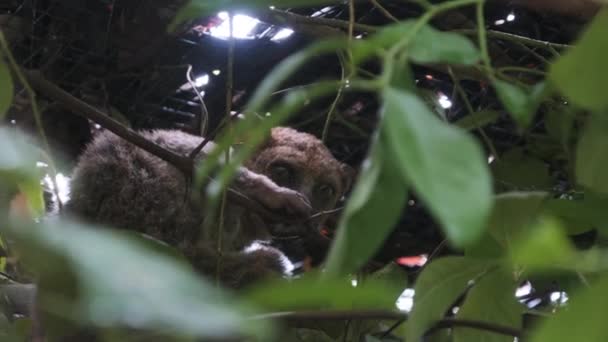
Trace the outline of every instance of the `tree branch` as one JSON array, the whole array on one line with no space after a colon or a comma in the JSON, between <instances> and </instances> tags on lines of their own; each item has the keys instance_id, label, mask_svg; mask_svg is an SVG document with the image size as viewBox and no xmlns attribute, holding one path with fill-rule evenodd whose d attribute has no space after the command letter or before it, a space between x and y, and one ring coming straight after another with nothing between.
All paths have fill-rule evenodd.
<instances>
[{"instance_id":1,"label":"tree branch","mask_svg":"<svg viewBox=\"0 0 608 342\"><path fill-rule=\"evenodd\" d=\"M38 71L28 71L24 70L23 72L29 82L37 91L58 102L73 113L84 117L98 124L124 139L150 153L173 165L185 174L191 176L194 165L192 160L188 158L175 153L143 137L131 129L125 126L94 107L77 98L66 92L47 80Z\"/></svg>"},{"instance_id":2,"label":"tree branch","mask_svg":"<svg viewBox=\"0 0 608 342\"><path fill-rule=\"evenodd\" d=\"M278 312L258 315L250 318L254 320L269 319L277 319L285 321L289 323L296 323L305 320L350 320L355 319L378 320L402 320L407 319L408 314L404 312L385 310L333 310L331 311L307 311L285 312ZM438 330L443 329L457 327L464 327L473 329L486 331L498 334L521 338L524 334L521 330L501 325L480 321L446 318L436 322L436 324L427 331L425 335L428 335Z\"/></svg>"},{"instance_id":3,"label":"tree branch","mask_svg":"<svg viewBox=\"0 0 608 342\"><path fill-rule=\"evenodd\" d=\"M323 26L346 31L349 29L349 21L319 17L313 17L305 16L289 12L278 10L267 10L256 12L256 16L263 21L274 25L283 26L289 26L294 28L298 28L303 25L311 26L312 25ZM380 29L380 27L369 25L353 23L353 29L358 32L374 32Z\"/></svg>"},{"instance_id":4,"label":"tree branch","mask_svg":"<svg viewBox=\"0 0 608 342\"><path fill-rule=\"evenodd\" d=\"M193 175L195 164L193 158L177 154L141 136L141 135L117 121L111 118L98 109L75 97L58 87L44 78L39 72L23 70L24 75L35 90L56 101L74 114L82 116L102 126L127 141L169 163L174 166L190 179ZM293 222L292 218L277 214L271 211L237 191L229 188L228 193L230 200L239 205L266 218L276 221L283 222Z\"/></svg>"},{"instance_id":5,"label":"tree branch","mask_svg":"<svg viewBox=\"0 0 608 342\"><path fill-rule=\"evenodd\" d=\"M522 43L526 45L534 46L536 47L547 48L551 47L561 49L567 49L572 47L571 45L565 44L556 43L545 41L535 39L510 33L493 30L487 30L486 32L488 37L498 39L509 41ZM460 33L466 35L477 35L477 29L457 29L450 32Z\"/></svg>"}]
</instances>

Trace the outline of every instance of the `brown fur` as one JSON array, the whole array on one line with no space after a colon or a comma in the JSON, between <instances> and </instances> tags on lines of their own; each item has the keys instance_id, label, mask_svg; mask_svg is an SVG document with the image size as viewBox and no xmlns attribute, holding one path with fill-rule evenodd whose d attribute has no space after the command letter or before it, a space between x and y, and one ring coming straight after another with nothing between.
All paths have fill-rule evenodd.
<instances>
[{"instance_id":1,"label":"brown fur","mask_svg":"<svg viewBox=\"0 0 608 342\"><path fill-rule=\"evenodd\" d=\"M87 147L73 173L70 202L66 206L67 213L92 221L119 228L135 230L171 244L181 250L198 270L207 275L215 274L217 259L214 232L205 231L202 236L207 239L198 244L203 221L210 218L199 203L190 196L187 179L175 167L125 141L109 132L101 132ZM280 127L272 130L269 139L238 173L232 187L270 209L310 214L309 202L313 213L333 208L348 186L346 168L334 158L326 147L315 136ZM232 203L227 203L222 248L225 252L222 258L221 280L227 286L240 287L257 279L284 272L281 252L270 247L247 253L241 250L253 241L270 239L272 235L293 234L304 231L308 227L270 222ZM202 138L173 130L157 130L142 133L146 138L185 156L201 142ZM270 180L278 162L293 169L293 181L283 187ZM330 197L320 189L334 188ZM312 225L317 228L324 220L319 217ZM209 145L206 151L201 152L200 159L214 146Z\"/></svg>"}]
</instances>

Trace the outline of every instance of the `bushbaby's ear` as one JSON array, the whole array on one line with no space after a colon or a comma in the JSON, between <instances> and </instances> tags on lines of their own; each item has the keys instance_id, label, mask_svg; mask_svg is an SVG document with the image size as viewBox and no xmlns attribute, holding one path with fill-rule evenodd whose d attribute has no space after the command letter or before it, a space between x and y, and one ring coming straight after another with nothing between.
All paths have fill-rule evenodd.
<instances>
[{"instance_id":1,"label":"bushbaby's ear","mask_svg":"<svg viewBox=\"0 0 608 342\"><path fill-rule=\"evenodd\" d=\"M355 169L348 165L344 163L343 162L340 166L342 175L343 189L343 194L344 194L349 191L356 176L356 172Z\"/></svg>"}]
</instances>

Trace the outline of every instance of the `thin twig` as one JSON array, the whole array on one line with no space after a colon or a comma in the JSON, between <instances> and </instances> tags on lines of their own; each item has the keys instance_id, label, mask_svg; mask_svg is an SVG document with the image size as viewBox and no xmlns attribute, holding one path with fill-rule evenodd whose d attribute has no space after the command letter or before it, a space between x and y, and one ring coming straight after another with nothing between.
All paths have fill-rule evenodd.
<instances>
[{"instance_id":1,"label":"thin twig","mask_svg":"<svg viewBox=\"0 0 608 342\"><path fill-rule=\"evenodd\" d=\"M497 72L500 74L512 72L525 73L533 74L538 76L545 77L547 73L544 71L540 70L521 67L513 66L507 66L503 67L497 68Z\"/></svg>"},{"instance_id":2,"label":"thin twig","mask_svg":"<svg viewBox=\"0 0 608 342\"><path fill-rule=\"evenodd\" d=\"M319 217L329 215L335 214L335 213L339 212L345 208L343 207L339 207L337 208L318 212L310 216L307 220L312 220Z\"/></svg>"},{"instance_id":3,"label":"thin twig","mask_svg":"<svg viewBox=\"0 0 608 342\"><path fill-rule=\"evenodd\" d=\"M349 15L348 28L348 32L349 46L350 44L351 46L354 33L355 17L355 9L354 0L349 0L348 3Z\"/></svg>"},{"instance_id":4,"label":"thin twig","mask_svg":"<svg viewBox=\"0 0 608 342\"><path fill-rule=\"evenodd\" d=\"M201 143L189 153L188 158L193 159L197 156L206 145L214 139L219 132L224 128L226 124L230 122L235 118L239 116L239 113L231 114L229 118L224 117L218 126L210 133L206 135Z\"/></svg>"},{"instance_id":5,"label":"thin twig","mask_svg":"<svg viewBox=\"0 0 608 342\"><path fill-rule=\"evenodd\" d=\"M474 111L470 102L464 90L460 84L460 80L455 76L451 68L448 68L448 72L454 84L454 88L459 95L463 101L467 110L469 115L474 115ZM485 132L482 127L478 127L477 130L480 134L485 143L493 156L499 161L499 156L495 147L493 143L490 139Z\"/></svg>"},{"instance_id":6,"label":"thin twig","mask_svg":"<svg viewBox=\"0 0 608 342\"><path fill-rule=\"evenodd\" d=\"M370 1L374 7L375 7L386 17L391 20L395 22L396 22L400 21L394 16L384 7L376 0L370 0Z\"/></svg>"},{"instance_id":7,"label":"thin twig","mask_svg":"<svg viewBox=\"0 0 608 342\"><path fill-rule=\"evenodd\" d=\"M338 56L340 61L341 71L341 77L342 85L338 89L335 97L333 101L327 114L322 133L321 141L326 144L327 137L329 132L329 127L333 120L334 114L336 111L337 106L341 99L343 94L344 86L345 75L344 56L341 52Z\"/></svg>"},{"instance_id":8,"label":"thin twig","mask_svg":"<svg viewBox=\"0 0 608 342\"><path fill-rule=\"evenodd\" d=\"M316 17L312 17L300 15L291 12L287 12L275 9L262 12L259 13L260 19L271 24L283 25L298 24L303 24L327 26L344 30L349 30L350 22L344 20ZM352 24L353 31L362 32L377 32L381 27L356 23Z\"/></svg>"},{"instance_id":9,"label":"thin twig","mask_svg":"<svg viewBox=\"0 0 608 342\"><path fill-rule=\"evenodd\" d=\"M250 318L252 320L257 320L278 319L283 321L296 323L305 320L351 320L355 319L376 320L395 320L399 321L408 319L408 314L404 312L385 310L333 310L331 311L308 311L286 312L279 312L257 315ZM446 318L437 321L425 334L426 335L441 329L456 327L464 327L491 332L495 333L519 338L523 336L523 331L513 328L488 322L460 319Z\"/></svg>"},{"instance_id":10,"label":"thin twig","mask_svg":"<svg viewBox=\"0 0 608 342\"><path fill-rule=\"evenodd\" d=\"M531 54L535 57L540 61L547 65L551 64L550 63L550 61L546 58L538 53L532 48L523 43L519 42L514 43L526 51Z\"/></svg>"},{"instance_id":11,"label":"thin twig","mask_svg":"<svg viewBox=\"0 0 608 342\"><path fill-rule=\"evenodd\" d=\"M477 25L478 25L476 34L477 34L479 42L478 42L480 49L482 62L486 72L491 76L492 75L491 59L490 61L487 39L487 28L486 30L484 11L485 0L480 0L476 5L476 9Z\"/></svg>"},{"instance_id":12,"label":"thin twig","mask_svg":"<svg viewBox=\"0 0 608 342\"><path fill-rule=\"evenodd\" d=\"M233 36L234 22L234 15L231 11L229 14L229 37L227 59L226 94L225 103L225 114L224 116L227 120L227 129L230 129L230 120L232 108L233 87L234 75L235 47L235 40ZM220 206L219 221L217 232L217 243L216 247L217 251L216 272L216 283L218 287L220 286L221 270L221 263L223 252L223 233L225 224L225 220L227 201L227 189L223 189ZM225 160L226 164L230 164L230 149L226 149L225 154Z\"/></svg>"},{"instance_id":13,"label":"thin twig","mask_svg":"<svg viewBox=\"0 0 608 342\"><path fill-rule=\"evenodd\" d=\"M406 322L406 319L404 318L399 320L398 320L381 335L380 338L383 339L387 337L397 328L405 322Z\"/></svg>"},{"instance_id":14,"label":"thin twig","mask_svg":"<svg viewBox=\"0 0 608 342\"><path fill-rule=\"evenodd\" d=\"M197 90L196 84L192 79L191 70L192 72L192 66L190 63L186 73L186 77L189 84L195 92L200 104L201 113L200 134L202 136L206 136L208 127L209 117L208 111L205 104L203 97L198 89Z\"/></svg>"},{"instance_id":15,"label":"thin twig","mask_svg":"<svg viewBox=\"0 0 608 342\"><path fill-rule=\"evenodd\" d=\"M407 318L407 313L398 311L380 310L340 310L320 311L308 311L286 312L277 312L257 315L250 318L253 320L280 319L289 322L295 322L303 320L346 320L350 319L389 320L399 320Z\"/></svg>"},{"instance_id":16,"label":"thin twig","mask_svg":"<svg viewBox=\"0 0 608 342\"><path fill-rule=\"evenodd\" d=\"M572 47L571 45L565 44L556 43L545 41L535 39L510 33L503 32L494 30L486 30L487 37L498 39L515 42L519 42L527 45L545 48L568 49ZM477 30L471 29L457 29L450 32L460 33L466 35L471 35L473 36L478 34Z\"/></svg>"}]
</instances>

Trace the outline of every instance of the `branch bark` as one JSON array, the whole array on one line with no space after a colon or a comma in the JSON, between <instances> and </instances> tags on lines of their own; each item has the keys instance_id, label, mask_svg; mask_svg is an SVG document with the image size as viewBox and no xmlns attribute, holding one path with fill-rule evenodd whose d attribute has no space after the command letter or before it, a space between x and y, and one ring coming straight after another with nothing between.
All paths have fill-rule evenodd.
<instances>
[{"instance_id":1,"label":"branch bark","mask_svg":"<svg viewBox=\"0 0 608 342\"><path fill-rule=\"evenodd\" d=\"M192 178L194 172L195 164L194 158L177 154L155 143L144 138L136 132L110 117L98 109L73 96L47 80L37 71L31 71L23 70L23 74L26 76L27 80L36 91L57 102L68 110L76 114L84 117L100 125L129 142L154 155L174 166L190 179ZM263 217L281 222L293 222L292 218L277 214L267 209L260 204L252 200L239 192L229 188L228 191L229 200Z\"/></svg>"}]
</instances>

